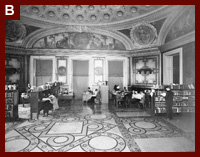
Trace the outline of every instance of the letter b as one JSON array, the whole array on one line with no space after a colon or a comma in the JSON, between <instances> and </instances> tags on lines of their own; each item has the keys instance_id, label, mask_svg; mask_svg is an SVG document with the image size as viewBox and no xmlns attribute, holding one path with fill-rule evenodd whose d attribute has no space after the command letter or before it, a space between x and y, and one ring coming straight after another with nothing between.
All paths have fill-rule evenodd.
<instances>
[{"instance_id":1,"label":"letter b","mask_svg":"<svg viewBox=\"0 0 200 157\"><path fill-rule=\"evenodd\" d=\"M5 14L8 15L13 15L14 13L14 6L12 5L6 5L5 8L6 6L5 10Z\"/></svg>"}]
</instances>

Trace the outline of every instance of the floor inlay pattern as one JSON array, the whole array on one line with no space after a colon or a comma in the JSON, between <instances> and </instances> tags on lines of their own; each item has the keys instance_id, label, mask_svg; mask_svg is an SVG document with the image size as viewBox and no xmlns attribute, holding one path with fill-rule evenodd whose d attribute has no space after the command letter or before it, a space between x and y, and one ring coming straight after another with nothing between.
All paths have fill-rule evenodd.
<instances>
[{"instance_id":1,"label":"floor inlay pattern","mask_svg":"<svg viewBox=\"0 0 200 157\"><path fill-rule=\"evenodd\" d=\"M159 137L171 137L182 136L182 135L181 131L174 127L169 126L169 123L167 126L167 123L161 119L151 118L119 118L118 121L118 123L123 123L124 127L127 129L129 134L135 138L142 138Z\"/></svg>"},{"instance_id":2,"label":"floor inlay pattern","mask_svg":"<svg viewBox=\"0 0 200 157\"><path fill-rule=\"evenodd\" d=\"M107 152L105 151L112 152L129 151L129 150L111 114L91 115L87 115L83 116L76 114L69 114L68 116L60 115L55 117L51 116L38 120L28 121L24 124L20 125L16 128L6 137L5 142L5 151L30 152L36 149L45 152L66 152L77 147L83 152ZM19 146L15 146L16 144L16 143L24 143ZM18 136L11 136L12 132ZM115 134L114 130L118 130Z\"/></svg>"},{"instance_id":3,"label":"floor inlay pattern","mask_svg":"<svg viewBox=\"0 0 200 157\"><path fill-rule=\"evenodd\" d=\"M186 133L161 117L146 117L142 116L132 117L123 117L119 116L114 112L112 110L95 114L86 106L82 107L82 105L75 105L71 111L61 109L53 112L47 117L43 117L40 114L39 120L26 120L11 128L5 135L5 151L8 152L126 152L165 151L195 151L195 135L191 133ZM169 145L171 141L173 145ZM180 144L176 144L180 141Z\"/></svg>"}]
</instances>

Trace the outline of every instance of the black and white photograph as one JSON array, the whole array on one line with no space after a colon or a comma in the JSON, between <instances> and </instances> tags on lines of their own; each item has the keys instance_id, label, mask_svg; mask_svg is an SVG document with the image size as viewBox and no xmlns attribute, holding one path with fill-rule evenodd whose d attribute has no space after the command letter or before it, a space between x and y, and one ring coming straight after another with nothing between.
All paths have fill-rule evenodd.
<instances>
[{"instance_id":1,"label":"black and white photograph","mask_svg":"<svg viewBox=\"0 0 200 157\"><path fill-rule=\"evenodd\" d=\"M195 152L195 5L20 5L20 20L5 20L5 152Z\"/></svg>"}]
</instances>

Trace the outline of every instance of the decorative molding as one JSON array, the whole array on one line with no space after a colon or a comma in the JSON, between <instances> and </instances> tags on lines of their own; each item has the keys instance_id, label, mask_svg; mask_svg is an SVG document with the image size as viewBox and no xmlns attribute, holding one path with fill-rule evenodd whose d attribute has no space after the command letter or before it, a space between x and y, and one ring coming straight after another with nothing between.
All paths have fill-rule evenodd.
<instances>
[{"instance_id":1,"label":"decorative molding","mask_svg":"<svg viewBox=\"0 0 200 157\"><path fill-rule=\"evenodd\" d=\"M6 45L5 48L5 54L9 54L20 55L31 55L31 53L32 51L27 49L16 47L11 47Z\"/></svg>"},{"instance_id":2,"label":"decorative molding","mask_svg":"<svg viewBox=\"0 0 200 157\"><path fill-rule=\"evenodd\" d=\"M60 56L75 56L73 55L79 56L83 55L84 56L89 55L93 57L97 57L114 56L128 57L137 56L141 56L156 55L161 53L157 47L141 49L129 50L125 50L121 51L117 50L79 50L75 50L57 49L31 49L25 48L27 49L21 48L17 48L5 46L5 53L8 54L28 55L42 55L47 56L51 55Z\"/></svg>"},{"instance_id":3,"label":"decorative molding","mask_svg":"<svg viewBox=\"0 0 200 157\"><path fill-rule=\"evenodd\" d=\"M156 47L153 48L141 49L135 50L130 53L130 57L147 56L156 55L158 55L160 54L160 50Z\"/></svg>"},{"instance_id":4,"label":"decorative molding","mask_svg":"<svg viewBox=\"0 0 200 157\"><path fill-rule=\"evenodd\" d=\"M192 32L178 38L167 43L159 47L159 48L161 52L165 52L165 51L179 47L188 43L196 41L195 40L195 31Z\"/></svg>"}]
</instances>

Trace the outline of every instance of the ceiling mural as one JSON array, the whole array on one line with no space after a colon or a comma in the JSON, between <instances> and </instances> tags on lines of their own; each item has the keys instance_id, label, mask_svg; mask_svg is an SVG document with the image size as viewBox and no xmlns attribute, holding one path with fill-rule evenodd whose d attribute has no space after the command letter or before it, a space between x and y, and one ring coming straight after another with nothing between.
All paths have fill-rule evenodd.
<instances>
[{"instance_id":1,"label":"ceiling mural","mask_svg":"<svg viewBox=\"0 0 200 157\"><path fill-rule=\"evenodd\" d=\"M19 21L14 21L6 20L5 23L5 42L20 42L18 43L22 42L22 41L26 35L26 29L25 25L24 25Z\"/></svg>"},{"instance_id":2,"label":"ceiling mural","mask_svg":"<svg viewBox=\"0 0 200 157\"><path fill-rule=\"evenodd\" d=\"M134 26L133 27L130 33L131 38L134 42L135 43L142 46L147 46L153 43L157 37L157 31L155 27L150 24L146 22L142 22L144 23L140 23Z\"/></svg>"},{"instance_id":3,"label":"ceiling mural","mask_svg":"<svg viewBox=\"0 0 200 157\"><path fill-rule=\"evenodd\" d=\"M178 18L169 32L166 38L165 42L168 42L173 40L186 34L195 30L195 7L191 7L189 8Z\"/></svg>"},{"instance_id":4,"label":"ceiling mural","mask_svg":"<svg viewBox=\"0 0 200 157\"><path fill-rule=\"evenodd\" d=\"M137 18L137 17L145 15L151 12L154 12L164 6L161 5L21 5L20 8L20 15L26 17L39 20L45 20L49 22L55 23L59 22L64 24L68 23L73 24L83 24L87 25L102 24L122 22L129 19Z\"/></svg>"},{"instance_id":5,"label":"ceiling mural","mask_svg":"<svg viewBox=\"0 0 200 157\"><path fill-rule=\"evenodd\" d=\"M78 32L62 32L64 33L52 34L54 35L49 35L40 39L34 44L33 43L33 48L48 49L69 49L94 50L126 50L125 46L119 41L118 40L107 36L94 33Z\"/></svg>"}]
</instances>

